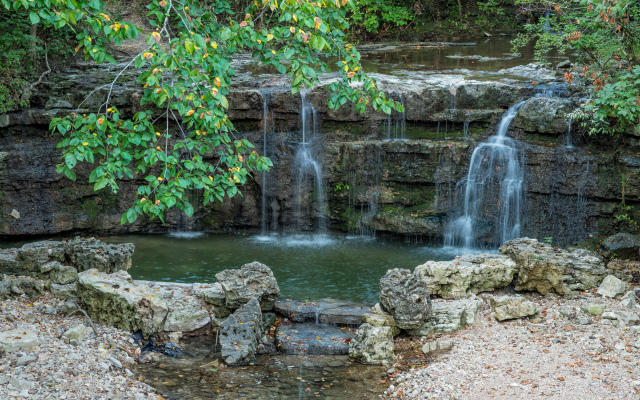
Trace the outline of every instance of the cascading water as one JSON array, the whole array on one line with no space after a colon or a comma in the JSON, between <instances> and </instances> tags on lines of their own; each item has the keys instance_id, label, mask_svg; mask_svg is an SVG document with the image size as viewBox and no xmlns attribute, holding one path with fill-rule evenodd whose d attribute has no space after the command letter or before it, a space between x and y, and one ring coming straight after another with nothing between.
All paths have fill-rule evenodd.
<instances>
[{"instance_id":1,"label":"cascading water","mask_svg":"<svg viewBox=\"0 0 640 400\"><path fill-rule=\"evenodd\" d=\"M387 124L387 140L404 140L406 133L406 119L405 112L399 113L393 112L388 115ZM404 103L401 94L399 97L401 105L404 107Z\"/></svg>"},{"instance_id":2,"label":"cascading water","mask_svg":"<svg viewBox=\"0 0 640 400\"><path fill-rule=\"evenodd\" d=\"M306 93L301 92L301 128L302 140L297 149L294 158L293 168L294 182L295 210L297 218L297 225L298 230L302 230L302 226L303 212L302 211L303 183L306 177L311 177L315 182L315 187L316 203L318 211L317 220L318 218L317 230L321 232L326 232L326 222L324 216L324 188L322 174L322 165L319 159L317 147L319 141L316 135L316 128L317 116L316 111L312 105L306 100Z\"/></svg>"},{"instance_id":3,"label":"cascading water","mask_svg":"<svg viewBox=\"0 0 640 400\"><path fill-rule=\"evenodd\" d=\"M262 185L261 190L262 194L261 215L261 234L264 236L269 233L269 209L268 205L269 199L267 191L268 184L267 183L267 170L262 170ZM263 150L262 155L267 157L268 134L274 131L272 125L273 119L273 115L271 115L271 125L270 123L268 102L269 104L270 94L264 91L263 96ZM275 230L277 222L274 216L272 226L273 230Z\"/></svg>"},{"instance_id":4,"label":"cascading water","mask_svg":"<svg viewBox=\"0 0 640 400\"><path fill-rule=\"evenodd\" d=\"M568 129L566 139L566 147L569 149L573 148L572 142L571 129L572 122L572 118L569 118L568 123Z\"/></svg>"},{"instance_id":5,"label":"cascading water","mask_svg":"<svg viewBox=\"0 0 640 400\"><path fill-rule=\"evenodd\" d=\"M495 225L495 241L501 243L519 236L521 223L520 218L522 197L523 199L524 159L523 152L516 147L517 142L513 139L506 137L508 129L519 108L525 102L520 102L510 108L503 116L498 128L496 135L492 136L485 142L476 147L472 155L467 178L458 184L464 186L464 208L463 215L451 222L447 228L445 235L445 246L461 246L467 248L477 247L479 243L476 237L476 232L485 229L490 225L482 221L493 220ZM497 198L491 194L497 193Z\"/></svg>"}]
</instances>

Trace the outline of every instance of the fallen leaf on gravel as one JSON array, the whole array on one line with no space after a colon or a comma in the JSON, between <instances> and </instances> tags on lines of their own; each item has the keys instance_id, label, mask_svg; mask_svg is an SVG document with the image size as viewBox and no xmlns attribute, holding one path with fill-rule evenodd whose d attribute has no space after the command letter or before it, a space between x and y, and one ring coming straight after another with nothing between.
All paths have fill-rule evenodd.
<instances>
[{"instance_id":1,"label":"fallen leaf on gravel","mask_svg":"<svg viewBox=\"0 0 640 400\"><path fill-rule=\"evenodd\" d=\"M561 381L565 381L565 378L563 377L558 377L557 379Z\"/></svg>"}]
</instances>

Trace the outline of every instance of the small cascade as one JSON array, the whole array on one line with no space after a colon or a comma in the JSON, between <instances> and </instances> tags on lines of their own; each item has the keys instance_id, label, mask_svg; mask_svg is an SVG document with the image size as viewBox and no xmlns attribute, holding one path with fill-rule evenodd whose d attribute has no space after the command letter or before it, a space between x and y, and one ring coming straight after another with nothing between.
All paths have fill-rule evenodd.
<instances>
[{"instance_id":1,"label":"small cascade","mask_svg":"<svg viewBox=\"0 0 640 400\"><path fill-rule=\"evenodd\" d=\"M375 191L371 194L368 207L365 214L364 206L364 202L361 206L361 216L358 221L358 228L360 232L361 236L372 237L373 239L376 235L376 230L371 227L371 223L376 214L378 210L378 198L381 192Z\"/></svg>"},{"instance_id":2,"label":"small cascade","mask_svg":"<svg viewBox=\"0 0 640 400\"><path fill-rule=\"evenodd\" d=\"M463 124L463 130L464 138L467 139L468 137L469 122L468 121L464 121Z\"/></svg>"},{"instance_id":3,"label":"small cascade","mask_svg":"<svg viewBox=\"0 0 640 400\"><path fill-rule=\"evenodd\" d=\"M572 149L573 148L571 132L572 120L571 116L568 121L568 129L566 137L566 146L568 149Z\"/></svg>"},{"instance_id":4,"label":"small cascade","mask_svg":"<svg viewBox=\"0 0 640 400\"><path fill-rule=\"evenodd\" d=\"M404 140L406 135L406 119L405 112L399 112L393 111L388 115L386 124L387 136L387 140ZM403 97L400 94L399 99L402 106L404 107Z\"/></svg>"},{"instance_id":5,"label":"small cascade","mask_svg":"<svg viewBox=\"0 0 640 400\"><path fill-rule=\"evenodd\" d=\"M268 201L267 196L267 186L266 182L267 176L267 171L263 169L262 174L262 193L261 216L261 232L263 236L268 234L268 214L267 205ZM268 118L269 114L268 103L268 93L264 93L263 96L263 152L262 156L267 156L267 146Z\"/></svg>"},{"instance_id":6,"label":"small cascade","mask_svg":"<svg viewBox=\"0 0 640 400\"><path fill-rule=\"evenodd\" d=\"M511 122L524 102L520 102L511 107L503 116L498 128L496 135L492 136L485 142L476 147L472 155L467 178L458 184L464 186L464 210L462 215L450 223L446 230L445 237L445 246L461 246L467 248L477 247L479 243L476 237L476 231L491 229L485 221L494 221L495 228L494 242L501 243L519 236L521 223L521 204L523 196L524 164L523 152L516 147L517 142L513 139L506 137L507 132Z\"/></svg>"},{"instance_id":7,"label":"small cascade","mask_svg":"<svg viewBox=\"0 0 640 400\"><path fill-rule=\"evenodd\" d=\"M295 207L297 219L298 230L302 230L302 224L303 214L302 210L303 186L304 179L309 177L313 179L315 183L315 189L316 203L318 211L317 217L318 221L317 228L319 232L326 232L326 223L324 214L325 202L321 160L318 149L320 141L316 134L317 119L317 114L315 108L306 100L306 93L301 91L301 130L302 140L295 153L293 166Z\"/></svg>"}]
</instances>

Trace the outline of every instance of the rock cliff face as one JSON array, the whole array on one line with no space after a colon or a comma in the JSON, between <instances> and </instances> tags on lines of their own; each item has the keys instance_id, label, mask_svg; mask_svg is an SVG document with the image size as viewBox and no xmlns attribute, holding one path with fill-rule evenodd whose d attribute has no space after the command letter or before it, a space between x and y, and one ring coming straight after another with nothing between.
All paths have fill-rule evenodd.
<instances>
[{"instance_id":1,"label":"rock cliff face","mask_svg":"<svg viewBox=\"0 0 640 400\"><path fill-rule=\"evenodd\" d=\"M318 191L311 177L303 177L300 191L294 185L294 155L301 138L299 131L300 95L292 95L284 80L245 81L230 94L230 116L238 131L274 160L274 166L264 179L260 174L243 188L243 196L197 209L193 220L175 212L167 216L165 225L142 218L130 225L120 225L120 217L133 201L139 178L122 180L117 196L106 189L96 193L88 183L89 165L80 166L76 183L54 172L61 153L55 148L59 139L47 130L49 119L76 110L84 112L94 111L106 99L107 87L117 72L117 67L86 66L49 77L32 101L32 109L0 116L0 236L47 234L74 231L91 231L112 233L181 230L205 230L256 229L261 226L263 186L266 197L266 227L279 230L312 229L318 226L318 214L324 215L329 228L357 232L381 231L398 234L442 237L446 225L460 207L460 183L466 176L474 146L494 132L505 109L517 102L533 98L538 90L529 84L497 77L495 81L475 80L464 74L433 74L414 79L377 76L380 87L405 104L406 114L356 113L347 105L337 111L326 108L327 93L321 85L305 95L317 114L314 149L323 166L324 204L318 204ZM525 198L522 235L541 238L554 237L554 243L564 244L583 239L589 234L606 234L626 227L614 217L623 193L628 206L640 201L640 186L632 180L640 166L640 157L634 153L618 155L612 152L588 150L574 137L575 148L563 147L566 124L562 116L573 104L564 91L564 98L535 98L524 104L514 122L510 135L522 140L525 164ZM120 77L110 102L129 114L138 111L141 88L135 82L135 71ZM629 151L638 151L638 139L631 137ZM263 105L268 103L268 119L263 121ZM494 221L479 221L490 231ZM189 193L196 204L198 192Z\"/></svg>"}]
</instances>

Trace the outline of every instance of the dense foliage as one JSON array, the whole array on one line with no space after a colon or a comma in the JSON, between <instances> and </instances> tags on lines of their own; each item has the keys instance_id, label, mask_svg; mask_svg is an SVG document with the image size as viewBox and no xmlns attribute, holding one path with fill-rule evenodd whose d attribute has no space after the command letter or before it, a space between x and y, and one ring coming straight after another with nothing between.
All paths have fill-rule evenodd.
<instances>
[{"instance_id":1,"label":"dense foliage","mask_svg":"<svg viewBox=\"0 0 640 400\"><path fill-rule=\"evenodd\" d=\"M531 40L535 40L537 56L544 61L549 50L554 49L577 58L574 68L566 71L565 78L569 83L584 84L590 99L573 116L583 121L582 125L589 134L620 134L634 128L640 121L640 3L636 0L579 0L547 1L517 0L526 12L538 13L541 17L537 23L527 25L527 32L520 34L515 45L522 45Z\"/></svg>"},{"instance_id":2,"label":"dense foliage","mask_svg":"<svg viewBox=\"0 0 640 400\"><path fill-rule=\"evenodd\" d=\"M236 195L253 171L268 168L272 162L253 151L251 143L234 135L234 126L227 116L229 87L235 72L230 66L232 55L250 50L255 58L291 78L293 94L318 82L318 72L329 71L324 55L338 56L339 80L329 85L331 94L328 104L332 109L351 101L361 113L368 107L390 113L392 108L403 109L398 102L388 100L361 68L360 55L355 48L344 41L347 9L354 9L352 0L312 2L296 0L265 0L249 2L241 14L234 13L226 0L202 1L153 0L148 6L148 23L156 29L146 35L146 47L122 68L141 67L139 81L145 88L141 103L146 109L128 118L110 103L111 92L119 76L112 82L106 102L94 113L83 115L74 114L51 121L51 128L65 137L57 146L63 150L64 161L58 165L58 171L75 180L74 168L81 161L96 165L89 178L96 191L108 186L114 191L118 191L118 179L135 175L146 176L147 184L138 188L138 198L121 220L134 222L142 214L162 218L167 209L176 206L190 216L195 211L185 192L194 188L203 194L204 204ZM59 28L71 25L77 32L78 47L88 60L115 62L108 48L143 34L141 28L113 19L98 0L0 0L5 10L27 14L32 22Z\"/></svg>"}]
</instances>

